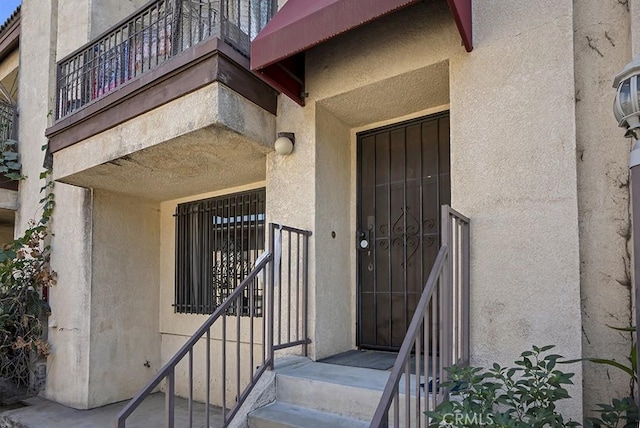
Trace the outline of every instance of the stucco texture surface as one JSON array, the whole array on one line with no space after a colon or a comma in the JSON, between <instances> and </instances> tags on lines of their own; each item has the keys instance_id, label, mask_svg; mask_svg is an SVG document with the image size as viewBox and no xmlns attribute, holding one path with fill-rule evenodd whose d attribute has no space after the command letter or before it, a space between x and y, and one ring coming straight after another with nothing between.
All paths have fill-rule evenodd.
<instances>
[{"instance_id":1,"label":"stucco texture surface","mask_svg":"<svg viewBox=\"0 0 640 428\"><path fill-rule=\"evenodd\" d=\"M570 3L546 1L516 2L503 1L474 3L474 35L476 47L472 55L457 56L451 59L451 131L452 197L453 205L471 218L471 348L472 364L486 366L494 361L510 363L532 345L554 344L559 354L573 358L581 356L581 328L578 208L576 177L576 138L574 88L572 7ZM563 406L567 416L575 420L582 419L582 371L579 364L567 368L576 373L570 392L572 399Z\"/></svg>"},{"instance_id":2,"label":"stucco texture surface","mask_svg":"<svg viewBox=\"0 0 640 428\"><path fill-rule=\"evenodd\" d=\"M94 191L92 217L92 248L91 313L90 375L89 406L95 407L130 398L160 369L159 301L158 290L159 277L160 211L158 204L147 200L104 191Z\"/></svg>"},{"instance_id":3,"label":"stucco texture surface","mask_svg":"<svg viewBox=\"0 0 640 428\"><path fill-rule=\"evenodd\" d=\"M628 166L629 140L625 140L612 114L611 105L613 98L612 78L630 59L630 16L626 5L614 0L606 1L578 1L574 5L577 152L578 198L579 202L583 356L588 357L612 358L624 362L631 348L630 335L614 331L607 326L625 327L632 325L630 254L631 227L629 215L629 185ZM629 378L623 371L586 361L584 365L584 412L595 410L598 403L609 402L612 398L629 396Z\"/></svg>"},{"instance_id":4,"label":"stucco texture surface","mask_svg":"<svg viewBox=\"0 0 640 428\"><path fill-rule=\"evenodd\" d=\"M317 166L315 143L315 133L314 122L315 108L299 108L289 99L281 96L279 100L277 123L277 132L293 132L295 136L295 145L294 150L289 156L281 156L273 152L267 155L266 187L267 213L268 221L307 230L315 231ZM309 350L311 355L315 356L317 352L315 340L316 301L313 297L317 286L316 267L314 261L316 257L315 233L309 240L309 330L312 342Z\"/></svg>"},{"instance_id":5,"label":"stucco texture surface","mask_svg":"<svg viewBox=\"0 0 640 428\"><path fill-rule=\"evenodd\" d=\"M58 217L52 226L55 236L52 240L52 268L57 271L60 286L51 290L50 303L54 316L50 318L48 331L53 353L48 362L47 371L48 381L44 395L66 405L78 408L86 408L88 399L89 335L90 276L88 268L89 262L90 226L87 220L90 215L90 195L88 191L58 184L55 191L58 199L57 209ZM40 147L45 143L44 132L49 123L49 101L53 99L53 89L55 85L55 55L57 43L56 35L58 12L56 1L24 0L21 6L21 38L19 91L21 113L19 117L21 163L26 180L21 181L16 230L20 234L26 227L29 220L39 218L41 211L40 202L40 189L44 183L39 177L42 170L44 154Z\"/></svg>"}]
</instances>

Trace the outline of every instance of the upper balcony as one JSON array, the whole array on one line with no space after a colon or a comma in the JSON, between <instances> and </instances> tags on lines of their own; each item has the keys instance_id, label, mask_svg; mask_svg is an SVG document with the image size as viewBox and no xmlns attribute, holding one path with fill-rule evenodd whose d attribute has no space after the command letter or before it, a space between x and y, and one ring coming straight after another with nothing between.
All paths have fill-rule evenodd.
<instances>
[{"instance_id":1,"label":"upper balcony","mask_svg":"<svg viewBox=\"0 0 640 428\"><path fill-rule=\"evenodd\" d=\"M54 179L87 187L107 186L104 181L94 182L85 172L144 149L208 128L211 135L191 135L191 141L222 140L219 129L228 130L257 144L262 157L274 134L277 92L249 71L249 54L251 41L273 16L277 8L276 0L154 0L104 33L58 62L54 123L46 132L54 158ZM152 131L139 136L149 142L125 141L108 133L129 126L151 128L152 121L165 128L160 136L154 137ZM72 154L66 149L76 145L84 147ZM203 103L211 101L207 111ZM141 121L145 122L134 126L132 122ZM203 115L212 116L201 121ZM90 143L97 139L104 143ZM156 152L151 158L160 158ZM162 198L176 195L158 195Z\"/></svg>"},{"instance_id":2,"label":"upper balcony","mask_svg":"<svg viewBox=\"0 0 640 428\"><path fill-rule=\"evenodd\" d=\"M56 121L64 118L149 72L173 58L208 39L217 38L225 42L238 52L248 58L250 50L250 42L266 24L273 14L276 6L273 0L248 1L234 0L197 1L189 0L155 0L134 15L119 23L106 33L71 54L58 63L57 78Z\"/></svg>"}]
</instances>

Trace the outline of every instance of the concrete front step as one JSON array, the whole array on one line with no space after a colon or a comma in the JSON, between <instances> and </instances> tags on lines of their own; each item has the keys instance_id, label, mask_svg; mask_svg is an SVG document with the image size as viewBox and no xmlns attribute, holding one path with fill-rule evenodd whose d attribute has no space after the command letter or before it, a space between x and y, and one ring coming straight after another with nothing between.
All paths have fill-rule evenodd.
<instances>
[{"instance_id":1,"label":"concrete front step","mask_svg":"<svg viewBox=\"0 0 640 428\"><path fill-rule=\"evenodd\" d=\"M248 418L248 428L349 428L368 427L368 422L324 412L317 411L311 409L277 401L276 402L251 413Z\"/></svg>"},{"instance_id":2,"label":"concrete front step","mask_svg":"<svg viewBox=\"0 0 640 428\"><path fill-rule=\"evenodd\" d=\"M249 427L254 428L297 427L327 427L368 426L374 414L389 376L389 371L378 370L314 362L305 358L299 358L280 365L276 364L275 391L276 399L275 403L257 410L249 414ZM400 383L400 426L405 427L404 413L405 405L405 383L403 378ZM410 385L412 409L415 409L415 377L412 375ZM413 413L411 426L416 425ZM419 380L424 385L424 377Z\"/></svg>"},{"instance_id":3,"label":"concrete front step","mask_svg":"<svg viewBox=\"0 0 640 428\"><path fill-rule=\"evenodd\" d=\"M366 421L370 421L375 411L389 376L390 372L378 370L313 362L301 365L286 367L276 373L276 395L278 401L315 410Z\"/></svg>"}]
</instances>

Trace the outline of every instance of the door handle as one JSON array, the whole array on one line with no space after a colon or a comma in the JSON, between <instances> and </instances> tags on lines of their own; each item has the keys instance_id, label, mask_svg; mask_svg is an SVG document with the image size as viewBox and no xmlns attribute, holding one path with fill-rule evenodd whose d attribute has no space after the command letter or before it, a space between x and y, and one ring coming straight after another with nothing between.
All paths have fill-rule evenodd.
<instances>
[{"instance_id":1,"label":"door handle","mask_svg":"<svg viewBox=\"0 0 640 428\"><path fill-rule=\"evenodd\" d=\"M369 233L367 232L362 231L358 231L356 235L356 239L357 247L358 250L369 250L370 248L370 244Z\"/></svg>"}]
</instances>

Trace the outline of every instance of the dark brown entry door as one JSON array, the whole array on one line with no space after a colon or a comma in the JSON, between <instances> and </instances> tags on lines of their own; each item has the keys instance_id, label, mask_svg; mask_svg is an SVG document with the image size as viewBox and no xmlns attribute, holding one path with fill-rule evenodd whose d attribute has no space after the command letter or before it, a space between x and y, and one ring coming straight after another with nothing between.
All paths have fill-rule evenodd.
<instances>
[{"instance_id":1,"label":"dark brown entry door","mask_svg":"<svg viewBox=\"0 0 640 428\"><path fill-rule=\"evenodd\" d=\"M358 344L361 348L395 350L399 349L438 251L440 240L440 225L439 206L450 203L449 113L432 116L358 134L358 234L357 238L358 258Z\"/></svg>"}]
</instances>

